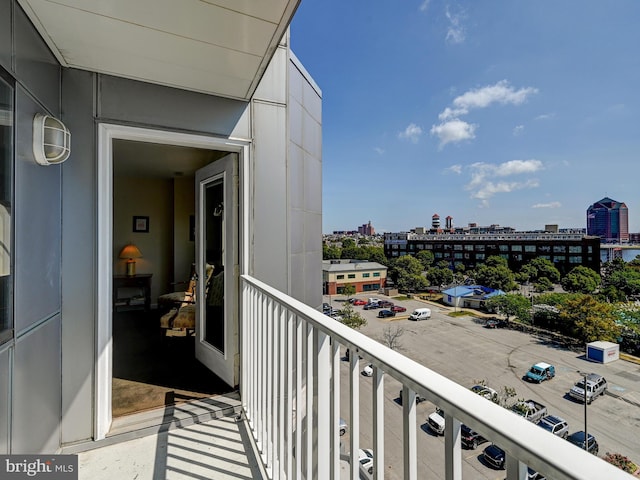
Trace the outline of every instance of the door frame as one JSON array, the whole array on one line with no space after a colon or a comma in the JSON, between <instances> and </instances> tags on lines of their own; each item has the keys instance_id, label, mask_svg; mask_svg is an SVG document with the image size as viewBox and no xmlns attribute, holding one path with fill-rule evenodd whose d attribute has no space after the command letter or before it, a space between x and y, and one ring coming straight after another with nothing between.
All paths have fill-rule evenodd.
<instances>
[{"instance_id":1,"label":"door frame","mask_svg":"<svg viewBox=\"0 0 640 480\"><path fill-rule=\"evenodd\" d=\"M105 123L98 123L97 194L96 287L96 333L94 387L94 440L103 440L111 427L112 419L112 330L113 220L113 140L118 139L198 148L236 153L238 157L239 191L238 247L239 275L246 273L249 255L249 240L250 170L250 140L216 137ZM242 332L238 325L240 346ZM238 302L242 296L238 294Z\"/></svg>"}]
</instances>

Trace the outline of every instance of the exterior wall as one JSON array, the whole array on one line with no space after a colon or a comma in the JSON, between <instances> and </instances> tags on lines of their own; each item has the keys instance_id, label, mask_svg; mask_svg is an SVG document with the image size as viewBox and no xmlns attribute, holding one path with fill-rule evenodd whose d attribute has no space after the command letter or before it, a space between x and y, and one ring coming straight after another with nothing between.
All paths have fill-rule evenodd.
<instances>
[{"instance_id":1,"label":"exterior wall","mask_svg":"<svg viewBox=\"0 0 640 480\"><path fill-rule=\"evenodd\" d=\"M348 271L335 272L323 271L324 283L324 293L331 295L341 293L341 289L348 285L353 285L358 293L369 291L377 291L385 287L386 283L386 269L378 270L360 271L346 272ZM375 274L379 274L376 278ZM353 276L353 278L348 277Z\"/></svg>"},{"instance_id":2,"label":"exterior wall","mask_svg":"<svg viewBox=\"0 0 640 480\"><path fill-rule=\"evenodd\" d=\"M19 6L14 0L0 3L0 64L16 81L16 119L14 219L14 265L21 266L14 274L14 339L1 347L0 356L3 365L0 372L0 453L37 453L54 451L59 447L61 391L61 350L60 346L61 312L61 166L44 167L36 165L32 152L32 121L35 113L47 113L60 118L60 67Z\"/></svg>"}]
</instances>

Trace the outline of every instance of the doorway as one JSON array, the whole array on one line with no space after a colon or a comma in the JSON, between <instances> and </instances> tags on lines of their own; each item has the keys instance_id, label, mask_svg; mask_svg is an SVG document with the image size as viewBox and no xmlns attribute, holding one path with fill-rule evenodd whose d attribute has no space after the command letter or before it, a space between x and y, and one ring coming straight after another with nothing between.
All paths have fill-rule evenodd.
<instances>
[{"instance_id":1,"label":"doorway","mask_svg":"<svg viewBox=\"0 0 640 480\"><path fill-rule=\"evenodd\" d=\"M188 278L189 267L196 262L196 253L199 240L193 231L195 212L195 172L206 165L214 165L223 157L233 157L238 168L243 167L248 149L248 144L191 135L103 124L99 126L100 169L99 173L98 318L98 338L96 366L96 410L95 439L105 438L114 417L165 406L166 402L212 395L233 390L220 377L212 366L207 367L196 359L197 328L194 336L189 332L162 335L156 301L158 295L169 292L177 281ZM128 244L134 244L143 256L136 260L136 275L151 275L151 301L123 305L114 289L113 278L126 275L126 260L119 258L120 251ZM240 243L237 235L231 248L240 259ZM235 231L241 231L239 218L235 217ZM144 222L137 226L135 222L142 218ZM129 296L137 297L135 292L127 292Z\"/></svg>"}]
</instances>

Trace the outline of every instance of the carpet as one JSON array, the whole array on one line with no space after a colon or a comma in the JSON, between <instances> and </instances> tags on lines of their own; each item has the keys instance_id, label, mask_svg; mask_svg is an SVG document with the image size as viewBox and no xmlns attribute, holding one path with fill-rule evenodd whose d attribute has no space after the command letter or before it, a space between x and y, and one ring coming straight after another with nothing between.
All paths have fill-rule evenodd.
<instances>
[{"instance_id":1,"label":"carpet","mask_svg":"<svg viewBox=\"0 0 640 480\"><path fill-rule=\"evenodd\" d=\"M133 310L114 313L113 324L113 370L112 393L112 416L116 417L162 407L199 398L209 397L234 391L195 358L195 338L191 336L178 335L163 337L159 327L160 314L156 311Z\"/></svg>"}]
</instances>

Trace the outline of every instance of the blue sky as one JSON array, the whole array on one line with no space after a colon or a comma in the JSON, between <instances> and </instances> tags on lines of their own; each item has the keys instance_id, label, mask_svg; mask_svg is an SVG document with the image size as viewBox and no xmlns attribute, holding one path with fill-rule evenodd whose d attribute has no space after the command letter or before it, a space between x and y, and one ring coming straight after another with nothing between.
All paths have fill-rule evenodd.
<instances>
[{"instance_id":1,"label":"blue sky","mask_svg":"<svg viewBox=\"0 0 640 480\"><path fill-rule=\"evenodd\" d=\"M452 216L455 226L500 224L522 230L543 228L546 223L566 227L586 227L586 208L606 196L628 204L630 232L640 231L640 2L636 0L513 1L507 0L452 2L436 0L302 0L291 26L291 47L323 92L323 232L352 229L370 220L377 231L403 231L431 224L431 215Z\"/></svg>"}]
</instances>

